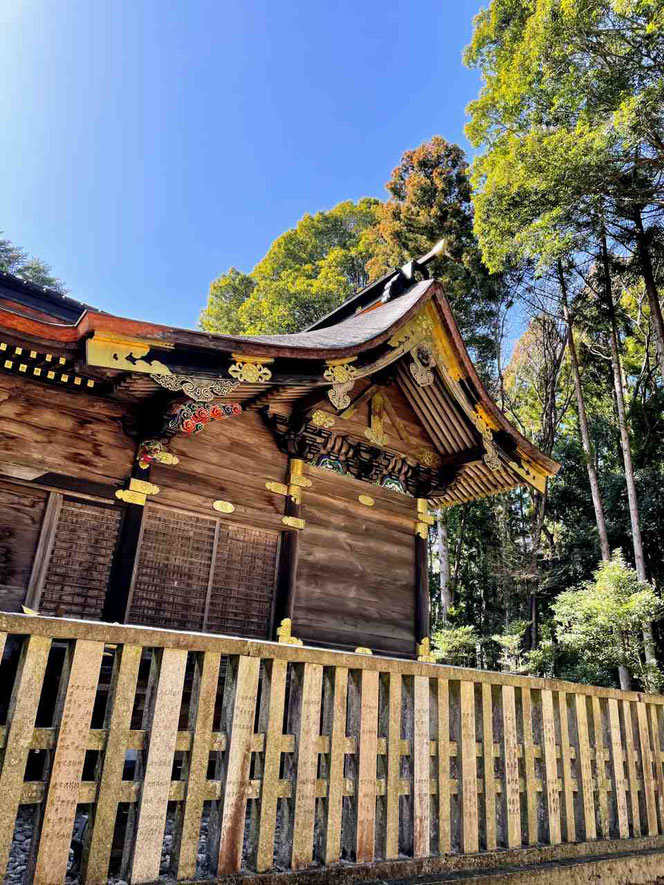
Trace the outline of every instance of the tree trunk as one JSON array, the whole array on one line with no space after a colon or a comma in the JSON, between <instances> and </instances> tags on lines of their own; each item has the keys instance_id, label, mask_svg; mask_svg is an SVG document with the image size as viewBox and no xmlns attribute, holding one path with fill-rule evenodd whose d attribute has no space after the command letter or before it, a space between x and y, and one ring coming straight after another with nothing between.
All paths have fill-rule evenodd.
<instances>
[{"instance_id":1,"label":"tree trunk","mask_svg":"<svg viewBox=\"0 0 664 885\"><path fill-rule=\"evenodd\" d=\"M605 288L605 298L609 321L611 356L615 394L628 498L636 573L640 580L647 583L647 579L640 526L638 503L631 452L631 445L627 423L623 389L621 364L616 317L612 291L608 252L606 237L602 234L602 258ZM645 655L648 666L657 666L652 629L652 625L648 622L643 629Z\"/></svg>"},{"instance_id":2,"label":"tree trunk","mask_svg":"<svg viewBox=\"0 0 664 885\"><path fill-rule=\"evenodd\" d=\"M657 360L662 377L664 380L664 320L660 303L649 249L648 236L644 228L640 209L634 213L634 219L636 230L636 242L640 268L644 282L650 309L650 316L655 340Z\"/></svg>"},{"instance_id":3,"label":"tree trunk","mask_svg":"<svg viewBox=\"0 0 664 885\"><path fill-rule=\"evenodd\" d=\"M593 447L589 431L583 391L581 380L572 319L568 304L566 286L560 263L558 269L564 316L567 325L568 339L568 348L577 404L580 434L584 453L594 509L600 544L602 560L610 561L610 549L603 505L595 463Z\"/></svg>"},{"instance_id":4,"label":"tree trunk","mask_svg":"<svg viewBox=\"0 0 664 885\"><path fill-rule=\"evenodd\" d=\"M453 603L450 573L449 540L446 516L442 508L438 511L437 518L437 528L439 571L439 580L441 607L441 615L443 623L447 623L449 610Z\"/></svg>"},{"instance_id":5,"label":"tree trunk","mask_svg":"<svg viewBox=\"0 0 664 885\"><path fill-rule=\"evenodd\" d=\"M628 669L623 665L619 665L619 675L620 689L628 691L632 689L632 681L630 673Z\"/></svg>"}]
</instances>

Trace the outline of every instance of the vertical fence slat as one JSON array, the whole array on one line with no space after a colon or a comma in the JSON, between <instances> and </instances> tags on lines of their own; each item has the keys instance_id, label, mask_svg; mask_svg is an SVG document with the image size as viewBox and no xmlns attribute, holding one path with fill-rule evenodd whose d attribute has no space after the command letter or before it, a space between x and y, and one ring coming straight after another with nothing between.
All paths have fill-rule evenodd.
<instances>
[{"instance_id":1,"label":"vertical fence slat","mask_svg":"<svg viewBox=\"0 0 664 885\"><path fill-rule=\"evenodd\" d=\"M117 650L112 688L107 704L106 719L107 737L97 799L93 811L90 840L86 849L83 867L83 879L87 885L106 885L110 856L119 800L128 739L142 649L136 645L124 645Z\"/></svg>"},{"instance_id":2,"label":"vertical fence slat","mask_svg":"<svg viewBox=\"0 0 664 885\"><path fill-rule=\"evenodd\" d=\"M183 778L186 774L186 793L179 832L175 832L171 865L176 871L176 879L195 878L199 837L207 776L215 706L221 660L221 652L207 651L197 663L190 706L188 727L192 735L192 743L188 762L183 771Z\"/></svg>"},{"instance_id":3,"label":"vertical fence slat","mask_svg":"<svg viewBox=\"0 0 664 885\"><path fill-rule=\"evenodd\" d=\"M488 683L482 683L483 754L486 846L487 850L494 850L497 844L496 837L496 789L494 759L493 721L492 685Z\"/></svg>"},{"instance_id":4,"label":"vertical fence slat","mask_svg":"<svg viewBox=\"0 0 664 885\"><path fill-rule=\"evenodd\" d=\"M586 695L576 693L575 698L577 725L578 746L577 751L577 758L580 775L580 782L579 787L581 791L585 833L585 841L596 839L596 826L592 772L587 717L587 700Z\"/></svg>"},{"instance_id":5,"label":"vertical fence slat","mask_svg":"<svg viewBox=\"0 0 664 885\"><path fill-rule=\"evenodd\" d=\"M4 876L9 855L22 788L24 775L51 642L50 638L33 635L25 640L7 717L7 734L0 781L0 877Z\"/></svg>"},{"instance_id":6,"label":"vertical fence slat","mask_svg":"<svg viewBox=\"0 0 664 885\"><path fill-rule=\"evenodd\" d=\"M504 774L505 778L505 801L507 824L506 842L508 848L520 847L521 841L520 792L515 700L515 691L513 686L502 685L503 723Z\"/></svg>"},{"instance_id":7,"label":"vertical fence slat","mask_svg":"<svg viewBox=\"0 0 664 885\"><path fill-rule=\"evenodd\" d=\"M348 680L348 669L344 667L335 667L334 676L334 688L330 748L327 806L327 830L325 835L324 862L330 864L338 862L341 850L341 830L344 776Z\"/></svg>"},{"instance_id":8,"label":"vertical fence slat","mask_svg":"<svg viewBox=\"0 0 664 885\"><path fill-rule=\"evenodd\" d=\"M653 704L648 705L649 710L652 736L652 744L654 760L655 778L657 786L657 803L659 814L659 820L660 832L664 832L664 773L662 768L661 747L659 716L660 710L659 705Z\"/></svg>"},{"instance_id":9,"label":"vertical fence slat","mask_svg":"<svg viewBox=\"0 0 664 885\"><path fill-rule=\"evenodd\" d=\"M277 805L283 738L283 729L287 665L286 661L274 660L271 664L271 668L269 680L270 688L267 716L262 784L261 789L261 801L256 866L258 872L263 872L271 868L273 864Z\"/></svg>"},{"instance_id":10,"label":"vertical fence slat","mask_svg":"<svg viewBox=\"0 0 664 885\"><path fill-rule=\"evenodd\" d=\"M438 754L437 758L438 770L438 805L439 827L439 852L442 854L451 852L450 799L450 753L449 692L449 685L448 680L438 678L437 683L438 729Z\"/></svg>"},{"instance_id":11,"label":"vertical fence slat","mask_svg":"<svg viewBox=\"0 0 664 885\"><path fill-rule=\"evenodd\" d=\"M413 813L414 857L426 857L430 852L430 737L429 712L429 677L414 676L414 720L413 743L413 764L414 778Z\"/></svg>"},{"instance_id":12,"label":"vertical fence slat","mask_svg":"<svg viewBox=\"0 0 664 885\"><path fill-rule=\"evenodd\" d=\"M615 793L616 810L619 838L624 839L629 837L629 830L625 784L624 754L620 726L618 702L613 698L609 698L608 705L611 741L611 754L613 774L613 786Z\"/></svg>"},{"instance_id":13,"label":"vertical fence slat","mask_svg":"<svg viewBox=\"0 0 664 885\"><path fill-rule=\"evenodd\" d=\"M178 725L187 657L187 650L167 648L162 651L153 709L150 716L147 756L139 805L132 865L131 883L150 882L158 878L159 872Z\"/></svg>"},{"instance_id":14,"label":"vertical fence slat","mask_svg":"<svg viewBox=\"0 0 664 885\"><path fill-rule=\"evenodd\" d=\"M600 701L596 695L591 698L592 707L596 768L596 781L598 797L599 823L599 830L602 838L609 838L608 798L608 781L606 775L606 766L607 760L604 742L603 724Z\"/></svg>"},{"instance_id":15,"label":"vertical fence slat","mask_svg":"<svg viewBox=\"0 0 664 885\"><path fill-rule=\"evenodd\" d=\"M523 733L523 752L527 810L528 844L533 845L537 843L538 837L537 802L537 795L535 779L534 749L533 740L532 698L530 689L524 686L521 691L522 699Z\"/></svg>"},{"instance_id":16,"label":"vertical fence slat","mask_svg":"<svg viewBox=\"0 0 664 885\"><path fill-rule=\"evenodd\" d=\"M627 760L628 780L630 796L630 803L632 814L632 829L634 837L641 837L641 827L637 777L636 772L636 758L634 741L633 725L631 711L631 702L624 699L621 703L623 715L625 734L625 747Z\"/></svg>"},{"instance_id":17,"label":"vertical fence slat","mask_svg":"<svg viewBox=\"0 0 664 885\"><path fill-rule=\"evenodd\" d=\"M378 708L378 672L363 670L361 674L361 692L360 727L358 753L357 800L357 833L356 858L358 863L369 862L374 860L376 801L377 738Z\"/></svg>"},{"instance_id":18,"label":"vertical fence slat","mask_svg":"<svg viewBox=\"0 0 664 885\"><path fill-rule=\"evenodd\" d=\"M656 805L653 779L652 758L646 706L645 702L639 701L636 705L642 769L642 786L644 791L647 816L648 835L656 835L658 831Z\"/></svg>"},{"instance_id":19,"label":"vertical fence slat","mask_svg":"<svg viewBox=\"0 0 664 885\"><path fill-rule=\"evenodd\" d=\"M565 815L565 836L567 842L574 842L576 838L576 830L574 812L574 800L572 779L571 752L569 732L569 722L567 698L567 693L563 691L558 691L558 700L561 742L562 780Z\"/></svg>"},{"instance_id":20,"label":"vertical fence slat","mask_svg":"<svg viewBox=\"0 0 664 885\"><path fill-rule=\"evenodd\" d=\"M306 663L304 667L300 723L297 745L297 772L295 792L295 814L294 821L291 865L293 869L299 869L310 865L313 860L313 844L318 763L318 743L320 723L322 683L323 669L321 665Z\"/></svg>"},{"instance_id":21,"label":"vertical fence slat","mask_svg":"<svg viewBox=\"0 0 664 885\"><path fill-rule=\"evenodd\" d=\"M241 866L245 816L251 759L251 745L254 729L254 721L258 687L260 659L241 655L238 660L232 711L229 720L227 757L222 785L223 808L221 816L218 867L218 876L229 875L238 872Z\"/></svg>"},{"instance_id":22,"label":"vertical fence slat","mask_svg":"<svg viewBox=\"0 0 664 885\"><path fill-rule=\"evenodd\" d=\"M79 790L103 651L103 643L78 639L75 646L58 734L58 738L51 771L34 874L34 884L63 882L66 874Z\"/></svg>"},{"instance_id":23,"label":"vertical fence slat","mask_svg":"<svg viewBox=\"0 0 664 885\"><path fill-rule=\"evenodd\" d=\"M397 673L389 673L387 756L386 796L386 818L385 855L387 859L397 858L399 854L399 825L401 745L402 691L402 676Z\"/></svg>"},{"instance_id":24,"label":"vertical fence slat","mask_svg":"<svg viewBox=\"0 0 664 885\"><path fill-rule=\"evenodd\" d=\"M463 837L462 841L464 853L473 853L479 851L478 832L478 806L476 740L475 715L475 687L473 682L462 680L460 684L461 752L461 790L463 809Z\"/></svg>"},{"instance_id":25,"label":"vertical fence slat","mask_svg":"<svg viewBox=\"0 0 664 885\"><path fill-rule=\"evenodd\" d=\"M561 842L560 798L557 760L556 751L556 735L552 692L546 688L541 691L543 751L546 788L545 792L548 824L549 828L549 844L556 845Z\"/></svg>"}]
</instances>

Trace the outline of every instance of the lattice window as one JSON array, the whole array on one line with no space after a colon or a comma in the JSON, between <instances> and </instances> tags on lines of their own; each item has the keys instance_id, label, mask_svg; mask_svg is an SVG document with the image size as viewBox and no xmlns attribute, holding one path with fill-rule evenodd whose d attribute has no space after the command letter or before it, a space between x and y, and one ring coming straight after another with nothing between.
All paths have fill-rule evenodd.
<instances>
[{"instance_id":1,"label":"lattice window","mask_svg":"<svg viewBox=\"0 0 664 885\"><path fill-rule=\"evenodd\" d=\"M212 632L227 633L259 638L267 637L270 631L278 547L278 535L244 527L220 525L209 610L207 629Z\"/></svg>"},{"instance_id":2,"label":"lattice window","mask_svg":"<svg viewBox=\"0 0 664 885\"><path fill-rule=\"evenodd\" d=\"M216 520L156 507L146 507L141 544L137 562L129 618L130 623L190 630L202 630L214 551Z\"/></svg>"},{"instance_id":3,"label":"lattice window","mask_svg":"<svg viewBox=\"0 0 664 885\"><path fill-rule=\"evenodd\" d=\"M62 501L40 597L39 609L41 614L90 619L100 619L102 612L120 528L122 513L121 509L65 497Z\"/></svg>"}]
</instances>

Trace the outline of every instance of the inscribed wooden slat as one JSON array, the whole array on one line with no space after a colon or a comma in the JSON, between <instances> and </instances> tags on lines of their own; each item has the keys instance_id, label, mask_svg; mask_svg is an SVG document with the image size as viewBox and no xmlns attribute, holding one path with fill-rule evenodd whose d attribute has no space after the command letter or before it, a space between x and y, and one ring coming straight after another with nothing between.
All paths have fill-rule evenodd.
<instances>
[{"instance_id":1,"label":"inscribed wooden slat","mask_svg":"<svg viewBox=\"0 0 664 885\"><path fill-rule=\"evenodd\" d=\"M556 735L552 692L546 688L541 691L543 752L546 786L546 798L547 816L549 828L549 844L556 845L561 842L560 799L556 749Z\"/></svg>"},{"instance_id":2,"label":"inscribed wooden slat","mask_svg":"<svg viewBox=\"0 0 664 885\"><path fill-rule=\"evenodd\" d=\"M401 746L402 688L402 676L397 673L390 673L389 681L387 753L386 801L386 840L385 855L386 859L398 858L399 853L399 794L400 782Z\"/></svg>"},{"instance_id":3,"label":"inscribed wooden slat","mask_svg":"<svg viewBox=\"0 0 664 885\"><path fill-rule=\"evenodd\" d=\"M535 780L532 709L532 701L530 688L523 686L522 692L523 742L523 751L527 809L528 844L532 845L538 843L537 797L537 787Z\"/></svg>"},{"instance_id":4,"label":"inscribed wooden slat","mask_svg":"<svg viewBox=\"0 0 664 885\"><path fill-rule=\"evenodd\" d=\"M87 885L106 885L112 842L122 785L122 779L142 649L135 645L126 645L117 649L111 692L107 703L106 718L107 737L100 778L98 794L90 827L91 833L83 863L83 879Z\"/></svg>"},{"instance_id":5,"label":"inscribed wooden slat","mask_svg":"<svg viewBox=\"0 0 664 885\"><path fill-rule=\"evenodd\" d=\"M361 691L360 726L358 754L357 801L357 830L356 859L358 863L373 861L374 857L376 802L376 773L378 705L378 672L363 670L361 674Z\"/></svg>"},{"instance_id":6,"label":"inscribed wooden slat","mask_svg":"<svg viewBox=\"0 0 664 885\"><path fill-rule=\"evenodd\" d=\"M647 709L645 703L639 701L636 705L642 769L642 780L646 807L648 827L648 835L656 835L658 831L657 815L652 763L652 756L648 724Z\"/></svg>"},{"instance_id":7,"label":"inscribed wooden slat","mask_svg":"<svg viewBox=\"0 0 664 885\"><path fill-rule=\"evenodd\" d=\"M655 704L648 704L650 718L655 775L655 779L657 786L657 804L659 816L659 822L660 832L664 832L664 774L662 766L661 749L660 724L660 706Z\"/></svg>"},{"instance_id":8,"label":"inscribed wooden slat","mask_svg":"<svg viewBox=\"0 0 664 885\"><path fill-rule=\"evenodd\" d=\"M414 681L413 775L414 779L413 804L414 857L427 857L430 852L430 752L429 699L429 677L415 676Z\"/></svg>"},{"instance_id":9,"label":"inscribed wooden slat","mask_svg":"<svg viewBox=\"0 0 664 885\"><path fill-rule=\"evenodd\" d=\"M507 822L507 828L506 839L508 848L521 847L520 787L516 720L515 691L513 686L502 685L503 724L504 763L505 781L505 802Z\"/></svg>"},{"instance_id":10,"label":"inscribed wooden slat","mask_svg":"<svg viewBox=\"0 0 664 885\"><path fill-rule=\"evenodd\" d=\"M218 876L227 875L238 872L241 865L245 814L249 783L251 752L259 674L260 658L239 656L237 664L236 684L232 710L232 722L230 729L222 794L223 806L221 820L218 865Z\"/></svg>"},{"instance_id":11,"label":"inscribed wooden slat","mask_svg":"<svg viewBox=\"0 0 664 885\"><path fill-rule=\"evenodd\" d=\"M324 860L326 864L336 863L340 858L342 809L344 782L344 767L346 736L347 695L348 687L348 669L344 667L334 667L334 688L330 746L327 809L327 823L324 852Z\"/></svg>"},{"instance_id":12,"label":"inscribed wooden slat","mask_svg":"<svg viewBox=\"0 0 664 885\"><path fill-rule=\"evenodd\" d=\"M609 718L611 741L611 754L613 774L613 787L615 798L619 837L624 839L629 837L629 830L625 781L624 754L620 726L618 701L611 697L608 701Z\"/></svg>"},{"instance_id":13,"label":"inscribed wooden slat","mask_svg":"<svg viewBox=\"0 0 664 885\"><path fill-rule=\"evenodd\" d=\"M592 707L596 768L596 781L598 797L599 825L599 833L602 838L609 838L608 798L608 780L606 774L606 767L607 759L604 739L600 701L597 696L593 696L591 700Z\"/></svg>"},{"instance_id":14,"label":"inscribed wooden slat","mask_svg":"<svg viewBox=\"0 0 664 885\"><path fill-rule=\"evenodd\" d=\"M80 784L104 646L101 642L78 640L74 650L50 777L34 873L34 885L55 885L64 881L66 874Z\"/></svg>"},{"instance_id":15,"label":"inscribed wooden slat","mask_svg":"<svg viewBox=\"0 0 664 885\"><path fill-rule=\"evenodd\" d=\"M197 662L189 713L189 730L193 735L188 761L183 769L182 778L186 780L186 796L181 814L181 820L174 837L171 866L176 870L177 879L195 878L199 837L206 786L213 722L221 659L220 652L208 651Z\"/></svg>"},{"instance_id":16,"label":"inscribed wooden slat","mask_svg":"<svg viewBox=\"0 0 664 885\"><path fill-rule=\"evenodd\" d=\"M574 812L574 802L571 761L571 751L569 733L569 721L567 699L567 693L563 691L558 691L558 698L561 744L563 803L565 814L565 834L567 843L576 841L576 830Z\"/></svg>"},{"instance_id":17,"label":"inscribed wooden slat","mask_svg":"<svg viewBox=\"0 0 664 885\"><path fill-rule=\"evenodd\" d=\"M313 844L318 764L318 745L320 729L321 701L323 669L321 665L306 663L304 667L300 721L297 745L297 772L295 790L295 814L293 832L291 867L298 869L311 865L313 861Z\"/></svg>"},{"instance_id":18,"label":"inscribed wooden slat","mask_svg":"<svg viewBox=\"0 0 664 885\"><path fill-rule=\"evenodd\" d=\"M167 648L162 651L157 685L149 723L149 738L147 756L138 810L131 876L131 883L151 882L158 877L160 865L168 802L187 656L187 650Z\"/></svg>"},{"instance_id":19,"label":"inscribed wooden slat","mask_svg":"<svg viewBox=\"0 0 664 885\"><path fill-rule=\"evenodd\" d=\"M634 736L630 701L624 700L622 704L623 715L625 734L625 748L627 760L628 781L630 796L630 805L632 813L632 835L635 837L641 837L641 825L638 792L638 786L636 770L636 755L634 743Z\"/></svg>"},{"instance_id":20,"label":"inscribed wooden slat","mask_svg":"<svg viewBox=\"0 0 664 885\"><path fill-rule=\"evenodd\" d=\"M4 876L11 846L17 812L23 786L23 780L51 642L50 638L32 635L25 641L7 715L7 729L4 754L0 776L0 877Z\"/></svg>"},{"instance_id":21,"label":"inscribed wooden slat","mask_svg":"<svg viewBox=\"0 0 664 885\"><path fill-rule=\"evenodd\" d=\"M438 805L439 827L439 852L442 854L451 852L450 803L450 764L449 759L450 753L449 694L449 684L447 679L437 679L438 730L438 752L437 756L438 774Z\"/></svg>"},{"instance_id":22,"label":"inscribed wooden slat","mask_svg":"<svg viewBox=\"0 0 664 885\"><path fill-rule=\"evenodd\" d=\"M474 683L461 680L460 685L461 750L461 783L462 789L463 823L462 844L464 853L473 853L479 851L478 834L478 809L475 710L475 702Z\"/></svg>"},{"instance_id":23,"label":"inscribed wooden slat","mask_svg":"<svg viewBox=\"0 0 664 885\"><path fill-rule=\"evenodd\" d=\"M493 719L492 687L490 683L482 683L483 756L484 782L486 850L494 850L497 844L496 839L496 786L494 760Z\"/></svg>"},{"instance_id":24,"label":"inscribed wooden slat","mask_svg":"<svg viewBox=\"0 0 664 885\"><path fill-rule=\"evenodd\" d=\"M585 834L585 841L596 839L596 827L592 772L587 717L587 700L586 695L576 694L575 699L578 745L577 754L580 782L579 786L582 796L582 800Z\"/></svg>"},{"instance_id":25,"label":"inscribed wooden slat","mask_svg":"<svg viewBox=\"0 0 664 885\"><path fill-rule=\"evenodd\" d=\"M261 791L261 799L258 842L256 860L257 872L263 872L273 867L274 845L279 782L283 739L283 730L287 661L273 660L270 665L268 710L265 728L266 732Z\"/></svg>"}]
</instances>

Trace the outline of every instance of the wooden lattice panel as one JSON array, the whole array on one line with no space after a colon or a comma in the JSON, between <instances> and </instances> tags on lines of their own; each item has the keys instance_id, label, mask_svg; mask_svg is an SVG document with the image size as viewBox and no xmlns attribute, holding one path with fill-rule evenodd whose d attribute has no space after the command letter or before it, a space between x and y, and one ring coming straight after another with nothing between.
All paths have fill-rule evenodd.
<instances>
[{"instance_id":1,"label":"wooden lattice panel","mask_svg":"<svg viewBox=\"0 0 664 885\"><path fill-rule=\"evenodd\" d=\"M207 626L208 631L260 638L268 638L270 631L279 538L277 534L236 526L220 525L214 568Z\"/></svg>"},{"instance_id":2,"label":"wooden lattice panel","mask_svg":"<svg viewBox=\"0 0 664 885\"><path fill-rule=\"evenodd\" d=\"M65 881L78 804L90 807L78 877L82 885L104 885L109 873L132 883L151 883L159 878L167 816L171 814L170 871L178 881L201 877L197 864L203 852L211 861L202 878L314 866L426 857L429 871L462 869L460 857L451 862L448 854L469 855L467 869L478 868L477 853L501 850L490 863L518 865L522 847L548 846L547 860L559 843L597 841L597 852L629 851L637 837L649 837L648 848L664 836L664 697L424 663L198 634L0 614L0 646L21 654L21 666L9 655L0 674L13 693L6 721L0 724L0 878L7 868L18 807L32 805L37 837L24 879L38 885ZM138 668L146 655L151 661L141 729L130 728L137 692L145 692ZM40 779L26 778L26 764L31 750L48 750ZM132 780L123 776L128 749L139 756ZM45 685L59 682L58 700L40 704ZM117 827L120 805L131 806L130 825ZM112 687L108 693L103 661L113 660ZM68 644L68 655L50 655L52 642ZM84 766L88 750L99 754L95 769ZM208 816L204 847L199 844L203 816ZM227 672L221 689L219 675L222 666Z\"/></svg>"},{"instance_id":3,"label":"wooden lattice panel","mask_svg":"<svg viewBox=\"0 0 664 885\"><path fill-rule=\"evenodd\" d=\"M146 507L140 549L138 556L128 622L153 626L199 630L203 629L211 566L214 553L216 520L158 507Z\"/></svg>"},{"instance_id":4,"label":"wooden lattice panel","mask_svg":"<svg viewBox=\"0 0 664 885\"><path fill-rule=\"evenodd\" d=\"M51 551L42 587L39 607L40 613L88 619L97 619L101 617L122 517L120 508L108 507L65 497L62 501L54 534Z\"/></svg>"}]
</instances>

